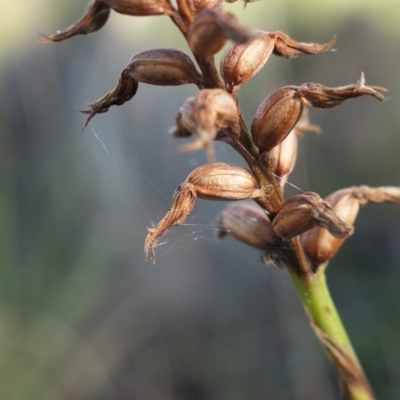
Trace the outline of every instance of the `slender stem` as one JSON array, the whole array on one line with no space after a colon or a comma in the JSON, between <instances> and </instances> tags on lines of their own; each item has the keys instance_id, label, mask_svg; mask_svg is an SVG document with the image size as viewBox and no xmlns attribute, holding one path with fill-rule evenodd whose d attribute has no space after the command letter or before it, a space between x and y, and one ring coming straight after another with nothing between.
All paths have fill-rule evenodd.
<instances>
[{"instance_id":1,"label":"slender stem","mask_svg":"<svg viewBox=\"0 0 400 400\"><path fill-rule=\"evenodd\" d=\"M375 399L366 377L359 362L348 336L332 299L326 282L325 271L325 267L320 267L316 273L308 276L300 275L292 269L288 268L291 277L297 290L300 299L310 318L312 326L318 338L321 342L330 360L341 378L344 392L345 399L352 400L371 400Z\"/></svg>"}]
</instances>

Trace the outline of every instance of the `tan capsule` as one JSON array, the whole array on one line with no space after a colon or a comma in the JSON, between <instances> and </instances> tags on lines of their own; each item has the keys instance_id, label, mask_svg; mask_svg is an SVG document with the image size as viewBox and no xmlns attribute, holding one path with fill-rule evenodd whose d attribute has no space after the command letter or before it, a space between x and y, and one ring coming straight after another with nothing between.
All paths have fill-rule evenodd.
<instances>
[{"instance_id":1,"label":"tan capsule","mask_svg":"<svg viewBox=\"0 0 400 400\"><path fill-rule=\"evenodd\" d=\"M352 226L337 216L329 203L322 200L319 195L313 192L306 192L300 195L293 196L287 200L285 202L273 221L273 228L277 235L285 239L290 239L317 226L327 229L336 237L345 237L351 235L354 230Z\"/></svg>"},{"instance_id":2,"label":"tan capsule","mask_svg":"<svg viewBox=\"0 0 400 400\"><path fill-rule=\"evenodd\" d=\"M299 119L303 109L303 105L301 100L297 95L297 88L292 86L286 86L277 90L267 97L259 107L257 111L251 126L251 131L254 143L259 148L260 152L268 152L283 141L293 128Z\"/></svg>"},{"instance_id":3,"label":"tan capsule","mask_svg":"<svg viewBox=\"0 0 400 400\"><path fill-rule=\"evenodd\" d=\"M270 152L266 152L262 153L259 160L262 164L270 166L275 175L280 179L280 184L283 188L287 181L288 176L290 175L293 170L296 163L298 147L298 137L294 128L285 139L277 146L273 148Z\"/></svg>"},{"instance_id":4,"label":"tan capsule","mask_svg":"<svg viewBox=\"0 0 400 400\"><path fill-rule=\"evenodd\" d=\"M308 257L317 265L325 263L334 257L346 239L334 237L328 230L318 227L316 227L302 235L302 241L304 249ZM360 206L358 199L353 196L350 190L342 190L337 192L336 192L326 198L326 201L332 205L333 209L338 216L340 218L349 224L353 225L358 214Z\"/></svg>"},{"instance_id":5,"label":"tan capsule","mask_svg":"<svg viewBox=\"0 0 400 400\"><path fill-rule=\"evenodd\" d=\"M253 198L258 194L258 184L253 175L247 170L241 167L231 165L223 163L211 163L198 168L189 175L186 181L194 186L198 197L203 199L212 200L237 200Z\"/></svg>"},{"instance_id":6,"label":"tan capsule","mask_svg":"<svg viewBox=\"0 0 400 400\"><path fill-rule=\"evenodd\" d=\"M190 213L194 206L196 197L211 200L238 200L251 198L256 196L258 191L258 186L256 180L250 172L243 168L222 163L215 163L202 166L194 170L181 185L180 184L175 192L173 205L161 221L153 228L149 228L145 243L145 252L154 262L155 256L155 248L160 237L172 227L182 224Z\"/></svg>"},{"instance_id":7,"label":"tan capsule","mask_svg":"<svg viewBox=\"0 0 400 400\"><path fill-rule=\"evenodd\" d=\"M222 210L217 219L220 231L218 235L221 239L228 234L232 235L236 239L253 247L264 250L282 244L282 240L277 236L273 230L271 222L269 218L266 214L257 204L244 202L239 202L230 204Z\"/></svg>"},{"instance_id":8,"label":"tan capsule","mask_svg":"<svg viewBox=\"0 0 400 400\"><path fill-rule=\"evenodd\" d=\"M133 78L140 82L161 86L173 86L187 84L195 84L199 86L202 84L201 76L191 59L182 51L174 49L156 49L139 53L133 56L126 69Z\"/></svg>"},{"instance_id":9,"label":"tan capsule","mask_svg":"<svg viewBox=\"0 0 400 400\"><path fill-rule=\"evenodd\" d=\"M250 37L250 31L241 25L236 17L232 14L224 11L219 7L214 9L206 9L197 16L191 25L187 35L188 43L194 54L205 59L209 59L221 49L229 39L242 43L246 42Z\"/></svg>"},{"instance_id":10,"label":"tan capsule","mask_svg":"<svg viewBox=\"0 0 400 400\"><path fill-rule=\"evenodd\" d=\"M242 85L252 79L266 63L273 51L274 47L274 40L270 38L268 32L256 31L253 38L244 44L233 43L224 54L221 60L220 71L225 83L226 89L231 93L236 93Z\"/></svg>"}]
</instances>

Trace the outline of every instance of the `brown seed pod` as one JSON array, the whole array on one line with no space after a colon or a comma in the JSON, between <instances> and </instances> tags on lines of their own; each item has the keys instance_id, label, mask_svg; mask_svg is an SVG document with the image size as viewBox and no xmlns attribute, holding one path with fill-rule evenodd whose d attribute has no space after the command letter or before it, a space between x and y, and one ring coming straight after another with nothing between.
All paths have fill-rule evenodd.
<instances>
[{"instance_id":1,"label":"brown seed pod","mask_svg":"<svg viewBox=\"0 0 400 400\"><path fill-rule=\"evenodd\" d=\"M200 87L202 86L202 79L200 74L196 69L192 61L184 52L174 49L156 49L142 52L134 55L121 74L117 87L95 102L90 104L88 109L81 112L89 115L84 127L85 128L89 122L96 114L107 112L112 105L121 105L132 98L136 93L138 86L138 82L161 86L174 86L186 84L195 84Z\"/></svg>"},{"instance_id":2,"label":"brown seed pod","mask_svg":"<svg viewBox=\"0 0 400 400\"><path fill-rule=\"evenodd\" d=\"M103 27L109 18L111 8L118 13L135 16L141 16L171 14L173 10L171 6L167 0L154 0L150 1L146 0L94 0L88 7L85 13L80 20L66 29L56 33L56 34L47 36L39 40L39 43L46 43L62 41L77 35L86 35L97 31Z\"/></svg>"},{"instance_id":3,"label":"brown seed pod","mask_svg":"<svg viewBox=\"0 0 400 400\"><path fill-rule=\"evenodd\" d=\"M198 15L200 12L206 9L216 8L220 6L223 2L223 0L184 0L182 1L186 1L191 12L194 16Z\"/></svg>"},{"instance_id":4,"label":"brown seed pod","mask_svg":"<svg viewBox=\"0 0 400 400\"><path fill-rule=\"evenodd\" d=\"M225 83L226 89L231 93L235 93L239 90L240 86L247 82L254 77L265 64L273 51L275 41L270 38L268 32L256 31L253 38L244 44L235 43L230 46L221 59L220 71Z\"/></svg>"},{"instance_id":5,"label":"brown seed pod","mask_svg":"<svg viewBox=\"0 0 400 400\"><path fill-rule=\"evenodd\" d=\"M400 188L396 187L385 187L371 188L367 186L362 186L358 187L353 187L336 191L325 199L333 208L338 217L353 226L359 211L360 205L364 205L370 202L380 203L381 202L391 202L400 203ZM334 237L328 230L317 227L302 235L302 241L304 249L311 261L316 265L324 264L333 258L343 244L346 238L340 238Z\"/></svg>"},{"instance_id":6,"label":"brown seed pod","mask_svg":"<svg viewBox=\"0 0 400 400\"><path fill-rule=\"evenodd\" d=\"M267 97L259 107L251 126L251 132L255 145L259 148L260 152L268 152L283 141L298 121L301 115L303 109L303 105L297 93L296 87L290 86L286 86L277 90Z\"/></svg>"},{"instance_id":7,"label":"brown seed pod","mask_svg":"<svg viewBox=\"0 0 400 400\"><path fill-rule=\"evenodd\" d=\"M160 86L174 86L188 84L195 84L198 86L202 86L202 80L200 75L190 57L180 50L174 49L156 49L142 52L134 55L128 64L127 69L132 77L140 82Z\"/></svg>"},{"instance_id":8,"label":"brown seed pod","mask_svg":"<svg viewBox=\"0 0 400 400\"><path fill-rule=\"evenodd\" d=\"M321 199L319 195L313 192L305 192L304 194L293 196L284 202L281 209L273 221L273 228L277 235L285 239L290 239L317 226L323 227L328 230L336 237L345 237L351 235L354 229L351 225L339 218L333 210L331 205Z\"/></svg>"},{"instance_id":9,"label":"brown seed pod","mask_svg":"<svg viewBox=\"0 0 400 400\"><path fill-rule=\"evenodd\" d=\"M145 242L145 251L146 255L150 254L152 260L155 261L155 248L160 237L172 227L182 224L193 209L196 197L209 200L238 200L252 198L256 197L258 193L258 186L257 182L251 173L243 168L222 163L214 163L205 165L194 170L181 185L179 185L174 195L174 201L172 206L163 219L158 223L156 227L150 229Z\"/></svg>"},{"instance_id":10,"label":"brown seed pod","mask_svg":"<svg viewBox=\"0 0 400 400\"><path fill-rule=\"evenodd\" d=\"M191 25L187 37L188 43L194 54L205 59L209 59L221 49L229 39L239 43L243 43L250 39L251 35L251 31L241 25L238 20L233 14L224 11L219 7L214 9L206 9L197 16Z\"/></svg>"},{"instance_id":11,"label":"brown seed pod","mask_svg":"<svg viewBox=\"0 0 400 400\"><path fill-rule=\"evenodd\" d=\"M271 221L264 211L257 204L245 202L239 202L235 203L231 203L222 210L217 219L220 230L217 237L222 238L229 234L238 240L253 247L263 250L283 244L281 238L276 235L272 227Z\"/></svg>"},{"instance_id":12,"label":"brown seed pod","mask_svg":"<svg viewBox=\"0 0 400 400\"><path fill-rule=\"evenodd\" d=\"M306 108L303 112L302 116L287 137L277 146L268 152L263 152L260 156L258 161L263 165L272 170L276 177L280 179L280 184L282 188L286 185L287 179L293 170L297 159L298 143L298 138L303 136L308 131L320 134L321 130L318 126L310 124L308 116L308 109Z\"/></svg>"}]
</instances>

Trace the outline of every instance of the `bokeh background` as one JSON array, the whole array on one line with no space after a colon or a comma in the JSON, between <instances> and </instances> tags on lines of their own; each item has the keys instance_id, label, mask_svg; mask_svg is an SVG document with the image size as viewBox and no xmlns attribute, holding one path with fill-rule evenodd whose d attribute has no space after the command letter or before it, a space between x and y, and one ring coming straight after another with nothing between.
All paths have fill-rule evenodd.
<instances>
[{"instance_id":1,"label":"bokeh background","mask_svg":"<svg viewBox=\"0 0 400 400\"><path fill-rule=\"evenodd\" d=\"M193 86L170 88L142 85L132 101L94 118L85 132L81 132L85 117L76 112L114 87L123 68L135 52L158 47L188 48L167 17L132 18L114 13L104 28L96 34L50 45L35 44L40 36L68 26L82 14L87 0L4 0L0 20L0 396L3 400L171 400L257 399L338 400L337 380L311 330L285 270L278 270L261 265L259 252L232 240L217 241L215 216L225 204L199 201L186 225L173 229L158 248L156 266L144 258L143 245L147 227L159 221L169 207L174 189L192 169L207 162L203 153L178 154L179 141L167 134L184 99L197 93ZM323 128L323 136L308 135L302 140L297 168L289 180L300 189L288 186L288 195L311 189L325 196L337 189L353 185L400 185L400 46L398 0L364 1L269 0L243 6L243 2L225 5L248 26L269 31L282 30L298 40L324 43L337 34L337 51L290 61L273 57L255 79L242 89L240 97L249 124L260 102L279 86L314 81L331 87L356 82L363 70L369 83L390 88L390 100L382 104L370 98L353 99L332 110L310 110L311 120ZM329 267L328 274L332 292L357 351L379 399L400 399L400 205L369 205L359 213L355 233ZM217 160L245 165L231 149L217 143Z\"/></svg>"}]
</instances>

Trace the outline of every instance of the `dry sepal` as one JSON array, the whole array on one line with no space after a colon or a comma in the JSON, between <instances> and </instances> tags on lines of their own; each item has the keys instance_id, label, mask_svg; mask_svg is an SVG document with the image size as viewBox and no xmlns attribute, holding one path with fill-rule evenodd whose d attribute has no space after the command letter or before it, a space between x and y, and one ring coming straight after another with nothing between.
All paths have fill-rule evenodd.
<instances>
[{"instance_id":1,"label":"dry sepal","mask_svg":"<svg viewBox=\"0 0 400 400\"><path fill-rule=\"evenodd\" d=\"M294 41L281 32L273 32L255 31L252 39L243 44L234 43L228 49L221 60L220 71L225 83L227 90L232 93L236 93L242 85L254 77L266 63L272 53L285 58L293 58L300 54L317 54L331 49L335 42L335 39L328 43L323 45L302 43Z\"/></svg>"},{"instance_id":2,"label":"dry sepal","mask_svg":"<svg viewBox=\"0 0 400 400\"><path fill-rule=\"evenodd\" d=\"M221 49L229 39L239 43L246 43L252 36L252 32L240 24L239 20L234 15L219 8L206 9L198 15L190 26L187 37L188 43L194 54L205 59L209 59Z\"/></svg>"},{"instance_id":3,"label":"dry sepal","mask_svg":"<svg viewBox=\"0 0 400 400\"><path fill-rule=\"evenodd\" d=\"M221 6L224 0L180 0L186 2L193 16L197 15L202 11L206 9L216 8L220 6Z\"/></svg>"},{"instance_id":4,"label":"dry sepal","mask_svg":"<svg viewBox=\"0 0 400 400\"><path fill-rule=\"evenodd\" d=\"M231 134L239 136L239 114L236 102L230 94L223 90L219 89L204 89L199 92L195 98L188 99L180 109L176 121L176 126L175 131L177 136L184 136L186 132L191 132L196 135L196 139L191 143L181 146L180 151L196 151L202 149L206 150L210 161L214 160L214 153L213 142L216 138L219 129L228 129Z\"/></svg>"},{"instance_id":5,"label":"dry sepal","mask_svg":"<svg viewBox=\"0 0 400 400\"><path fill-rule=\"evenodd\" d=\"M327 202L322 200L320 196L313 192L306 192L300 195L293 196L284 202L279 212L273 220L273 227L276 234L284 239L290 239L317 226L327 229L333 235L339 238L346 237L352 234L354 230L352 226L337 216L331 205Z\"/></svg>"},{"instance_id":6,"label":"dry sepal","mask_svg":"<svg viewBox=\"0 0 400 400\"><path fill-rule=\"evenodd\" d=\"M239 241L256 248L263 250L282 245L282 240L274 231L270 219L262 209L257 204L245 202L232 203L225 207L217 217L218 227L219 228L218 237L222 238L229 234Z\"/></svg>"},{"instance_id":7,"label":"dry sepal","mask_svg":"<svg viewBox=\"0 0 400 400\"><path fill-rule=\"evenodd\" d=\"M89 109L82 111L83 113L90 114L84 126L86 127L88 123L96 114L106 112L113 105L121 105L132 98L136 93L138 86L138 82L161 86L175 86L187 84L194 84L202 88L202 78L191 59L182 51L175 49L156 49L135 54L121 74L117 87L95 102L89 105Z\"/></svg>"},{"instance_id":8,"label":"dry sepal","mask_svg":"<svg viewBox=\"0 0 400 400\"><path fill-rule=\"evenodd\" d=\"M336 191L325 199L333 208L336 214L340 218L349 224L353 226L359 211L360 205L371 203L389 202L400 203L400 187L385 187L371 188L367 186L361 186L359 187L353 187ZM328 230L317 227L305 233L302 237L303 246L310 260L316 265L323 264L333 258L343 244L346 238L340 238L334 237Z\"/></svg>"},{"instance_id":9,"label":"dry sepal","mask_svg":"<svg viewBox=\"0 0 400 400\"><path fill-rule=\"evenodd\" d=\"M200 167L194 170L181 185L178 186L173 198L173 205L163 219L154 228L150 228L145 243L145 253L150 256L153 261L155 260L155 248L160 237L172 227L182 224L190 213L194 206L195 200L197 197L208 200L239 200L253 198L257 198L259 190L257 182L251 173L243 168L222 163L212 163Z\"/></svg>"},{"instance_id":10,"label":"dry sepal","mask_svg":"<svg viewBox=\"0 0 400 400\"><path fill-rule=\"evenodd\" d=\"M107 21L109 17L111 9L119 13L133 16L166 15L171 14L173 10L170 4L167 0L94 0L88 7L85 13L80 20L66 29L55 34L47 36L38 41L41 43L46 43L62 41L77 35L86 35L97 31L103 27Z\"/></svg>"},{"instance_id":11,"label":"dry sepal","mask_svg":"<svg viewBox=\"0 0 400 400\"><path fill-rule=\"evenodd\" d=\"M260 153L270 151L284 140L300 118L304 105L320 108L331 108L342 104L345 100L366 95L372 96L381 101L385 100L383 93L387 93L387 89L377 86L371 86L365 85L365 79L363 73L361 79L355 84L332 88L313 83L306 83L300 86L287 86L280 88L267 97L261 104L257 111L251 126L251 131L254 142L259 149Z\"/></svg>"}]
</instances>

